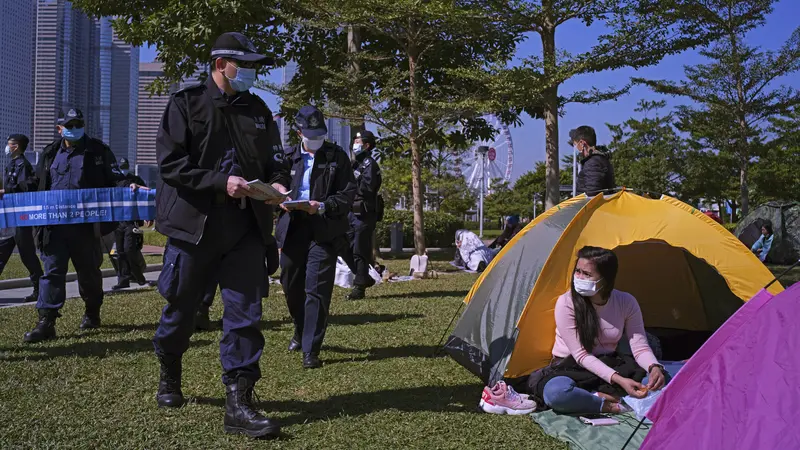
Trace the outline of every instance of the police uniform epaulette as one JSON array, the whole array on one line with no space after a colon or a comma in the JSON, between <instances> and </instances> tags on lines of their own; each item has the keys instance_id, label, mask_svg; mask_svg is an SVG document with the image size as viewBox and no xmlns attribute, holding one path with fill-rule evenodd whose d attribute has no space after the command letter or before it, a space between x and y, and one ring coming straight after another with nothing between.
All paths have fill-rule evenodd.
<instances>
[{"instance_id":1,"label":"police uniform epaulette","mask_svg":"<svg viewBox=\"0 0 800 450\"><path fill-rule=\"evenodd\" d=\"M184 87L173 94L174 95L180 94L185 92L205 87L205 83L198 83L196 84L192 84Z\"/></svg>"}]
</instances>

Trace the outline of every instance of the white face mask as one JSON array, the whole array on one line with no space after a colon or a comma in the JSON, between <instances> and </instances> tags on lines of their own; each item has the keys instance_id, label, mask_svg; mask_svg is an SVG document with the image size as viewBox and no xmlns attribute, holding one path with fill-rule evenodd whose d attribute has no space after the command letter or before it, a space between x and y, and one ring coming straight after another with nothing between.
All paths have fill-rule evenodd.
<instances>
[{"instance_id":1,"label":"white face mask","mask_svg":"<svg viewBox=\"0 0 800 450\"><path fill-rule=\"evenodd\" d=\"M12 153L11 148L7 145L4 150L5 154L6 155L10 155Z\"/></svg>"},{"instance_id":2,"label":"white face mask","mask_svg":"<svg viewBox=\"0 0 800 450\"><path fill-rule=\"evenodd\" d=\"M574 286L577 293L585 297L590 297L595 295L599 292L602 287L601 280L587 280L578 278L576 274L573 279Z\"/></svg>"},{"instance_id":3,"label":"white face mask","mask_svg":"<svg viewBox=\"0 0 800 450\"><path fill-rule=\"evenodd\" d=\"M359 143L358 144L354 144L352 149L354 154L356 155L360 154L363 150L363 145Z\"/></svg>"},{"instance_id":4,"label":"white face mask","mask_svg":"<svg viewBox=\"0 0 800 450\"><path fill-rule=\"evenodd\" d=\"M317 139L310 139L304 136L303 135L302 140L304 145L307 150L315 151L322 147L324 140L323 136Z\"/></svg>"}]
</instances>

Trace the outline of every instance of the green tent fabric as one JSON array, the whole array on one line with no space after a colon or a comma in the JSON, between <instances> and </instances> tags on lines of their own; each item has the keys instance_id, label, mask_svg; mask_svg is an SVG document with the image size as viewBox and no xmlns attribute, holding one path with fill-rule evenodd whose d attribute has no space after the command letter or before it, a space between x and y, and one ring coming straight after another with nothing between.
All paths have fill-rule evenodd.
<instances>
[{"instance_id":1,"label":"green tent fabric","mask_svg":"<svg viewBox=\"0 0 800 450\"><path fill-rule=\"evenodd\" d=\"M541 426L545 433L569 444L572 450L620 450L636 427L639 421L633 412L613 416L621 424L610 426L595 427L582 423L578 417L558 414L549 409L548 411L532 414L532 419ZM643 424L632 438L626 449L638 449L648 432L649 425Z\"/></svg>"}]
</instances>

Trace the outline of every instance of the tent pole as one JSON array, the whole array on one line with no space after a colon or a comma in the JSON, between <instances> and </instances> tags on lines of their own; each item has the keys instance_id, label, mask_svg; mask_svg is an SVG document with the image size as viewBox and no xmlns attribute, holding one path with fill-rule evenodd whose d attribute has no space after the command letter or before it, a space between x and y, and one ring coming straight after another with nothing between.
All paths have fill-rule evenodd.
<instances>
[{"instance_id":1,"label":"tent pole","mask_svg":"<svg viewBox=\"0 0 800 450\"><path fill-rule=\"evenodd\" d=\"M790 271L799 265L800 265L800 260L796 262L780 274L775 277L771 282L764 287L765 291L767 289L773 284L788 273Z\"/></svg>"},{"instance_id":2,"label":"tent pole","mask_svg":"<svg viewBox=\"0 0 800 450\"><path fill-rule=\"evenodd\" d=\"M627 440L621 449L622 450L624 450L626 447L630 442L641 426L646 419L646 417L642 417L642 418L639 422L636 427Z\"/></svg>"},{"instance_id":3,"label":"tent pole","mask_svg":"<svg viewBox=\"0 0 800 450\"><path fill-rule=\"evenodd\" d=\"M436 347L432 356L436 356L440 349L442 348L444 339L445 339L447 334L464 305L463 300L453 316L448 326L445 330Z\"/></svg>"}]
</instances>

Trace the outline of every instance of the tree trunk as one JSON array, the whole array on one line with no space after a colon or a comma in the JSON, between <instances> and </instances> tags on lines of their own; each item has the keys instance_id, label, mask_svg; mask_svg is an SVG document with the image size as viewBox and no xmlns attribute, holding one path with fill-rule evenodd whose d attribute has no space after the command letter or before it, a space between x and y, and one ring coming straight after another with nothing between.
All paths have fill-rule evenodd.
<instances>
[{"instance_id":1,"label":"tree trunk","mask_svg":"<svg viewBox=\"0 0 800 450\"><path fill-rule=\"evenodd\" d=\"M740 180L740 203L741 217L745 217L749 212L749 192L747 183L747 179L749 159L748 127L746 116L747 101L744 90L743 75L744 70L741 63L741 59L738 50L738 34L731 32L729 36L731 46L734 65L733 74L736 82L737 96L737 110L739 130L739 137L737 147L739 160Z\"/></svg>"},{"instance_id":2,"label":"tree trunk","mask_svg":"<svg viewBox=\"0 0 800 450\"><path fill-rule=\"evenodd\" d=\"M558 83L544 90L544 115L546 131L546 157L545 162L546 168L545 209L549 209L560 202L560 186L558 134ZM546 26L542 28L541 37L543 46L544 66L544 77L549 80L553 78L556 68L555 26Z\"/></svg>"},{"instance_id":3,"label":"tree trunk","mask_svg":"<svg viewBox=\"0 0 800 450\"><path fill-rule=\"evenodd\" d=\"M740 209L742 218L749 214L749 190L747 181L748 171L748 162L745 160L741 162L740 171Z\"/></svg>"},{"instance_id":4,"label":"tree trunk","mask_svg":"<svg viewBox=\"0 0 800 450\"><path fill-rule=\"evenodd\" d=\"M409 91L411 123L409 141L411 149L412 159L412 182L414 243L416 255L422 255L426 252L425 242L423 209L424 199L423 192L421 162L422 158L421 151L418 140L419 128L419 120L416 95L417 91L416 73L417 63L417 55L413 52L409 52Z\"/></svg>"}]
</instances>

